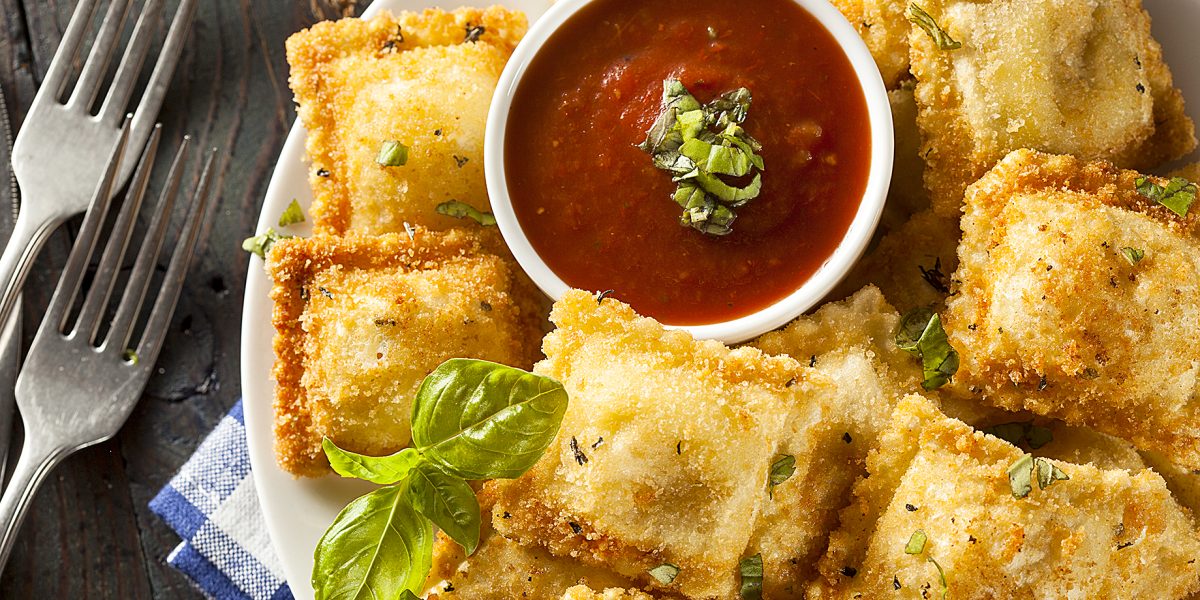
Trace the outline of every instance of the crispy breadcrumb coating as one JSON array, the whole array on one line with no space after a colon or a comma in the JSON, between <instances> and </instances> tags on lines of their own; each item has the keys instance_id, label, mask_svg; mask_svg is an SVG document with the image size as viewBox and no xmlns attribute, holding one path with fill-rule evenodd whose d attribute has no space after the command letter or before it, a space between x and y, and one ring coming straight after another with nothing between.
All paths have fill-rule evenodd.
<instances>
[{"instance_id":1,"label":"crispy breadcrumb coating","mask_svg":"<svg viewBox=\"0 0 1200 600\"><path fill-rule=\"evenodd\" d=\"M842 289L865 285L869 282L879 288L890 303L902 312L923 306L940 308L954 286L952 276L957 266L957 250L960 234L958 219L942 217L930 209L915 215L898 228L884 235L879 244L856 265L842 285Z\"/></svg>"},{"instance_id":2,"label":"crispy breadcrumb coating","mask_svg":"<svg viewBox=\"0 0 1200 600\"><path fill-rule=\"evenodd\" d=\"M650 589L666 589L690 598L734 598L737 593L739 560L755 553L750 544L771 493L781 499L791 480L769 491L766 477L787 436L808 423L795 417L797 411L813 411L817 397L831 390L824 378L788 357L770 357L753 348L730 349L716 341L697 341L682 331L668 331L652 319L638 317L626 304L573 290L556 303L551 318L559 328L546 337L543 348L547 357L534 371L564 383L571 401L557 439L543 459L520 480L487 482L482 493L493 503L493 525L499 533L522 544L543 544L554 554L608 567ZM670 586L662 586L646 572L666 562L682 569ZM785 523L772 535L791 536L789 527L810 527L808 523ZM764 552L766 579L778 573Z\"/></svg>"},{"instance_id":3,"label":"crispy breadcrumb coating","mask_svg":"<svg viewBox=\"0 0 1200 600\"><path fill-rule=\"evenodd\" d=\"M320 443L324 435L345 449L373 455L394 453L409 444L409 421L412 397L425 375L449 358L470 356L528 369L539 355L537 345L541 330L536 291L511 259L494 253L504 251L496 233L461 230L434 232L416 228L411 239L406 235L326 237L281 240L270 250L268 268L275 284L270 295L275 304L276 451L281 467L296 475L319 475L329 470Z\"/></svg>"},{"instance_id":4,"label":"crispy breadcrumb coating","mask_svg":"<svg viewBox=\"0 0 1200 600\"><path fill-rule=\"evenodd\" d=\"M1154 450L1183 466L1200 469L1200 348L1194 336L1200 329L1200 242L1196 237L1200 211L1193 207L1185 219L1135 191L1137 173L1071 158L1018 150L968 190L958 271L959 293L950 299L944 321L950 343L960 352L963 361L953 384L961 391L1010 410L1026 410L1125 438L1141 449ZM1145 257L1134 265L1121 248L1135 248Z\"/></svg>"},{"instance_id":5,"label":"crispy breadcrumb coating","mask_svg":"<svg viewBox=\"0 0 1200 600\"><path fill-rule=\"evenodd\" d=\"M893 89L909 76L908 22L905 16L907 0L831 0L831 2L855 28L871 53L881 73L885 86L889 89Z\"/></svg>"},{"instance_id":6,"label":"crispy breadcrumb coating","mask_svg":"<svg viewBox=\"0 0 1200 600\"><path fill-rule=\"evenodd\" d=\"M310 180L316 200L312 208L315 232L329 234L403 232L405 222L434 229L462 226L461 220L435 213L436 205L454 198L484 211L491 210L484 183L483 156L484 125L494 88L509 55L528 27L524 14L499 7L484 8L461 8L448 13L438 9L395 15L384 12L369 20L353 18L321 23L288 38L287 53L299 117L308 131L307 150L311 165ZM408 147L408 162L403 166L381 166L375 162L384 141L396 140ZM466 41L471 27L484 27L477 41Z\"/></svg>"},{"instance_id":7,"label":"crispy breadcrumb coating","mask_svg":"<svg viewBox=\"0 0 1200 600\"><path fill-rule=\"evenodd\" d=\"M562 600L653 600L654 597L639 590L627 590L619 588L608 588L601 592L598 592L586 586L580 585L568 589L561 597Z\"/></svg>"},{"instance_id":8,"label":"crispy breadcrumb coating","mask_svg":"<svg viewBox=\"0 0 1200 600\"><path fill-rule=\"evenodd\" d=\"M1146 170L1190 152L1196 145L1193 122L1184 114L1182 94L1175 88L1158 43L1150 35L1150 19L1138 0L1096 2L1089 0L926 0L919 4L962 47L955 50L940 50L924 30L914 25L910 32L912 71L918 81L915 94L920 111L918 122L924 135L923 153L928 164L925 181L937 213L952 218L960 213L964 190L1010 151L1023 148L1109 160L1121 166Z\"/></svg>"},{"instance_id":9,"label":"crispy breadcrumb coating","mask_svg":"<svg viewBox=\"0 0 1200 600\"><path fill-rule=\"evenodd\" d=\"M869 476L855 486L853 504L842 513L841 528L832 535L828 552L820 564L821 575L810 587L810 598L942 598L942 570L948 598L1182 598L1200 588L1200 570L1193 565L1200 554L1200 539L1187 513L1172 499L1162 478L1151 471L1102 470L1093 466L1052 462L1070 478L1040 489L1036 482L1027 497L1014 498L1007 471L1024 453L1013 446L943 415L929 400L913 395L900 402L878 449L868 460ZM907 554L906 547L918 529L927 538Z\"/></svg>"}]
</instances>

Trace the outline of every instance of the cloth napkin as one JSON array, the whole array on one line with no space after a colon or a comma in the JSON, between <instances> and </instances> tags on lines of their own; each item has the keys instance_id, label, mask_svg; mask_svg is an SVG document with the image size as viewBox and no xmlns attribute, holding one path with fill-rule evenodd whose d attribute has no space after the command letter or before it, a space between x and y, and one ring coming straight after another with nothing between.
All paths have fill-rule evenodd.
<instances>
[{"instance_id":1,"label":"cloth napkin","mask_svg":"<svg viewBox=\"0 0 1200 600\"><path fill-rule=\"evenodd\" d=\"M240 399L176 475L149 504L150 508L170 525L183 540L167 557L168 563L188 576L207 597L217 600L274 600L293 599L292 594L284 578L282 568L269 539L251 473L242 403Z\"/></svg>"}]
</instances>

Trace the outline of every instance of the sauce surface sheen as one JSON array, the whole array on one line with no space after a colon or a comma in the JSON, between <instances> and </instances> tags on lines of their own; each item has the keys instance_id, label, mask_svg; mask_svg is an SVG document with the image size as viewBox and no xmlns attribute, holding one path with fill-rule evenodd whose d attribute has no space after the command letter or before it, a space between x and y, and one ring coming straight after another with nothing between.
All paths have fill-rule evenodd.
<instances>
[{"instance_id":1,"label":"sauce surface sheen","mask_svg":"<svg viewBox=\"0 0 1200 600\"><path fill-rule=\"evenodd\" d=\"M731 2L724 0L593 0L562 25L532 61L515 94L505 140L507 184L517 218L535 250L569 286L595 291L608 290L641 313L673 325L707 324L745 316L781 300L801 286L832 255L859 208L870 168L870 130L866 103L852 67L839 45L817 20L790 0ZM754 96L744 128L763 145L764 169L762 195L740 208L730 236L710 237L678 224L682 209L670 198L676 187L669 174L654 167L650 155L636 148L659 113L664 78L678 77L701 103L742 86Z\"/></svg>"}]
</instances>

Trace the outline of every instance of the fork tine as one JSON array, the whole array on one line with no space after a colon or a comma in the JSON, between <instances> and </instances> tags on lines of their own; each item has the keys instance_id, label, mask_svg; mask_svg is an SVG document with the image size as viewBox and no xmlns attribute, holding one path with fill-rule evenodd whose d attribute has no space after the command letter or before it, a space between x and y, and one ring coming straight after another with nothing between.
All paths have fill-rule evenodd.
<instances>
[{"instance_id":1,"label":"fork tine","mask_svg":"<svg viewBox=\"0 0 1200 600\"><path fill-rule=\"evenodd\" d=\"M129 0L111 0L110 4L94 41L75 88L67 105L84 110L89 110L96 97L100 82L107 70L118 37L123 28L128 12Z\"/></svg>"},{"instance_id":2,"label":"fork tine","mask_svg":"<svg viewBox=\"0 0 1200 600\"><path fill-rule=\"evenodd\" d=\"M68 74L72 71L73 61L83 37L90 25L93 13L96 6L96 0L81 0L77 6L52 60L35 101L43 98L43 94L51 94L53 102L58 102L67 81Z\"/></svg>"},{"instance_id":3,"label":"fork tine","mask_svg":"<svg viewBox=\"0 0 1200 600\"><path fill-rule=\"evenodd\" d=\"M124 351L127 346L133 324L140 310L153 271L157 261L174 206L175 198L178 193L183 175L183 166L190 153L191 138L185 136L173 160L169 173L167 183L160 195L151 224L148 228L143 243L131 272L117 312L114 317L103 347Z\"/></svg>"},{"instance_id":4,"label":"fork tine","mask_svg":"<svg viewBox=\"0 0 1200 600\"><path fill-rule=\"evenodd\" d=\"M136 350L139 360L144 360L148 367L156 361L182 289L190 263L201 234L205 229L217 203L210 189L214 177L213 168L217 152L214 147L209 153L204 166L199 186L193 196L188 218L176 244L169 267L145 328L145 332Z\"/></svg>"},{"instance_id":5,"label":"fork tine","mask_svg":"<svg viewBox=\"0 0 1200 600\"><path fill-rule=\"evenodd\" d=\"M164 4L164 0L148 0L144 6L135 26L129 43L122 58L110 89L98 114L102 120L115 125L124 114L138 77L150 48Z\"/></svg>"},{"instance_id":6,"label":"fork tine","mask_svg":"<svg viewBox=\"0 0 1200 600\"><path fill-rule=\"evenodd\" d=\"M156 120L168 87L188 36L197 5L196 0L182 0L174 16L150 79L134 114L132 141L144 140L152 123Z\"/></svg>"},{"instance_id":7,"label":"fork tine","mask_svg":"<svg viewBox=\"0 0 1200 600\"><path fill-rule=\"evenodd\" d=\"M118 140L109 157L104 176L93 197L46 313L41 328L53 327L60 333L64 331L71 306L78 294L84 271L91 256L110 204L114 185L124 150L129 142L129 135L131 118L127 118L122 129Z\"/></svg>"},{"instance_id":8,"label":"fork tine","mask_svg":"<svg viewBox=\"0 0 1200 600\"><path fill-rule=\"evenodd\" d=\"M156 127L142 155L116 221L113 226L106 246L96 269L91 286L74 328L75 335L84 334L90 342L94 342L112 291L116 276L132 235L133 226L145 196L161 135L161 127Z\"/></svg>"}]
</instances>

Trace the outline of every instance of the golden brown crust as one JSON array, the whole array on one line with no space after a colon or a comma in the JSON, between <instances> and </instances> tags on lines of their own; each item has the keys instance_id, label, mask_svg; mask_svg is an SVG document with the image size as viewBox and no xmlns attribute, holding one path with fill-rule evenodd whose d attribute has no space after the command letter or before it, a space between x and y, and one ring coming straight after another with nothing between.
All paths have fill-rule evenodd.
<instances>
[{"instance_id":1,"label":"golden brown crust","mask_svg":"<svg viewBox=\"0 0 1200 600\"><path fill-rule=\"evenodd\" d=\"M957 267L957 247L961 233L957 217L943 217L931 210L926 210L913 216L902 225L883 236L878 245L855 266L840 289L845 289L872 283L882 291L887 300L903 312L922 306L940 307L953 287L952 275Z\"/></svg>"},{"instance_id":2,"label":"golden brown crust","mask_svg":"<svg viewBox=\"0 0 1200 600\"><path fill-rule=\"evenodd\" d=\"M412 239L405 235L326 237L281 240L270 250L268 270L275 283L270 294L274 302L276 402L276 450L281 467L295 474L312 476L327 472L327 464L319 443L327 435L344 448L374 454L392 453L407 444L407 408L419 379L448 357L476 357L527 368L538 358L537 343L542 327L537 292L511 260L494 232L458 230L431 232L417 228Z\"/></svg>"},{"instance_id":3,"label":"golden brown crust","mask_svg":"<svg viewBox=\"0 0 1200 600\"><path fill-rule=\"evenodd\" d=\"M810 585L810 599L888 597L917 599L940 596L941 586L936 562L944 570L948 598L1182 598L1200 588L1200 573L1192 564L1200 553L1200 539L1186 513L1172 499L1161 477L1150 471L1102 470L1092 466L1054 463L1071 478L1017 499L1011 493L1006 470L1023 454L1016 447L944 416L928 400L913 395L900 403L879 449L868 460L869 476L855 486L853 504L842 513L842 526L831 538L829 550L820 565L822 576ZM917 529L928 536L919 553L906 554L906 544Z\"/></svg>"},{"instance_id":4,"label":"golden brown crust","mask_svg":"<svg viewBox=\"0 0 1200 600\"><path fill-rule=\"evenodd\" d=\"M1144 450L1154 450L1183 465L1200 469L1200 352L1193 335L1200 326L1200 242L1196 239L1200 212L1193 208L1185 219L1135 191L1138 174L1103 163L1086 163L1074 158L1018 150L968 190L958 272L959 294L949 300L944 320L950 341L959 351L963 360L954 384L957 389L1009 410L1026 410L1121 437ZM1121 252L1126 247L1142 250L1146 256L1134 266Z\"/></svg>"},{"instance_id":5,"label":"golden brown crust","mask_svg":"<svg viewBox=\"0 0 1200 600\"><path fill-rule=\"evenodd\" d=\"M950 218L959 214L963 191L1009 151L1024 147L1094 159L1105 159L1126 167L1148 169L1185 154L1195 148L1194 125L1183 111L1183 101L1162 58L1160 45L1150 36L1150 21L1139 0L1125 0L1097 5L1040 0L1036 2L930 0L921 6L964 47L957 50L939 50L925 31L913 25L910 33L911 68L918 82L916 92L927 167L925 181L937 213Z\"/></svg>"},{"instance_id":6,"label":"golden brown crust","mask_svg":"<svg viewBox=\"0 0 1200 600\"><path fill-rule=\"evenodd\" d=\"M855 28L871 53L881 73L885 85L889 90L894 88L909 77L908 23L905 15L905 8L908 3L904 0L832 0L832 3Z\"/></svg>"},{"instance_id":7,"label":"golden brown crust","mask_svg":"<svg viewBox=\"0 0 1200 600\"><path fill-rule=\"evenodd\" d=\"M463 8L448 12L437 9L393 15L385 11L371 19L348 19L320 23L289 38L286 49L291 70L290 82L308 135L306 145L312 168L310 179L316 201L311 209L316 232L325 234L400 232L404 222L439 229L461 226L461 221L436 214L434 209L441 201L457 199L487 211L489 205L483 181L482 131L493 88L509 55L528 27L524 14L499 7ZM381 167L373 162L383 140L396 139L409 147L409 162L403 167ZM468 26L484 26L478 42L464 43ZM460 177L445 178L449 170Z\"/></svg>"}]
</instances>

